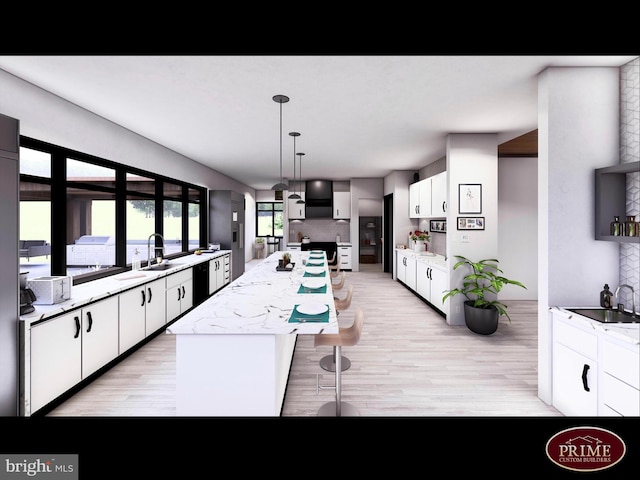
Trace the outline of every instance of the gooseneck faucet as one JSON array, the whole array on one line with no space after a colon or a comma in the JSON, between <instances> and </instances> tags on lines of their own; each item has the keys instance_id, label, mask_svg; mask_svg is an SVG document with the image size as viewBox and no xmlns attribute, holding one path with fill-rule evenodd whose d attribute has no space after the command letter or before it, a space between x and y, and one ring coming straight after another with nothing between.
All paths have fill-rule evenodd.
<instances>
[{"instance_id":1,"label":"gooseneck faucet","mask_svg":"<svg viewBox=\"0 0 640 480\"><path fill-rule=\"evenodd\" d=\"M152 257L151 256L151 239L155 237L159 237L161 239L162 243L161 247L162 251L162 259L165 256L164 239L162 235L158 233L154 233L149 236L148 241L148 266L151 266ZM159 247L154 247L154 257L156 257L155 252L156 248L161 248Z\"/></svg>"},{"instance_id":2,"label":"gooseneck faucet","mask_svg":"<svg viewBox=\"0 0 640 480\"><path fill-rule=\"evenodd\" d=\"M627 284L621 284L623 285L619 285L615 291L614 295L617 299L618 297L619 291L624 287L629 288L631 292L632 306L632 314L635 318L636 314L635 305L635 296L633 287ZM618 303L618 310L620 310L624 312L624 304L620 303Z\"/></svg>"}]
</instances>

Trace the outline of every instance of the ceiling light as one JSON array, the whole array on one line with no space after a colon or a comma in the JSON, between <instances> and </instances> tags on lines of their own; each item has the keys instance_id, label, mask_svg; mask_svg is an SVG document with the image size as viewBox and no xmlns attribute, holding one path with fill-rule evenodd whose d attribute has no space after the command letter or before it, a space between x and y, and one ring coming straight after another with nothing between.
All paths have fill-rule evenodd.
<instances>
[{"instance_id":1,"label":"ceiling light","mask_svg":"<svg viewBox=\"0 0 640 480\"><path fill-rule=\"evenodd\" d=\"M301 199L301 196L296 193L295 191L296 169L296 137L300 136L300 132L290 132L289 135L293 137L294 143L294 176L293 180L294 188L294 193L291 194L287 197L290 199Z\"/></svg>"},{"instance_id":2,"label":"ceiling light","mask_svg":"<svg viewBox=\"0 0 640 480\"><path fill-rule=\"evenodd\" d=\"M277 191L288 190L288 185L283 183L282 168L282 104L289 101L289 97L282 95L276 95L272 98L275 102L280 104L280 183L274 185L270 188Z\"/></svg>"},{"instance_id":3,"label":"ceiling light","mask_svg":"<svg viewBox=\"0 0 640 480\"><path fill-rule=\"evenodd\" d=\"M300 171L300 182L302 181L301 170L301 166L302 156L306 154L300 152L296 154L299 156L300 164L299 173ZM296 201L296 204L304 204L306 203L301 197L300 199ZM302 190L301 191L302 193Z\"/></svg>"}]
</instances>

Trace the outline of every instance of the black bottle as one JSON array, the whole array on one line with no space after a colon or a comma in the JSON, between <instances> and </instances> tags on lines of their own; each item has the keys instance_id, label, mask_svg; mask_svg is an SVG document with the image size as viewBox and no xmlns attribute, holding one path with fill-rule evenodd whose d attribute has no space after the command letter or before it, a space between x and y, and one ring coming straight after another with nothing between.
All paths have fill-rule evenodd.
<instances>
[{"instance_id":1,"label":"black bottle","mask_svg":"<svg viewBox=\"0 0 640 480\"><path fill-rule=\"evenodd\" d=\"M609 288L608 284L604 284L604 290L600 292L600 303L601 307L606 308L612 308L612 301L613 295Z\"/></svg>"}]
</instances>

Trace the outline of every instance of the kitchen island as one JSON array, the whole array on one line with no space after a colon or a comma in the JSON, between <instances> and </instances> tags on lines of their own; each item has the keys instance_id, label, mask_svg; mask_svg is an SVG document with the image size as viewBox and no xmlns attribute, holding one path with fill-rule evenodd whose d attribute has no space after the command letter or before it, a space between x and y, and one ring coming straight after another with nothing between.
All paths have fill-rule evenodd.
<instances>
[{"instance_id":1,"label":"kitchen island","mask_svg":"<svg viewBox=\"0 0 640 480\"><path fill-rule=\"evenodd\" d=\"M309 259L311 252L291 251L291 261L296 266L290 271L278 271L276 267L284 252L275 252L222 290L189 312L168 328L166 333L176 335L176 415L181 416L280 416L289 372L297 334L338 333L338 324L328 268L325 255L321 278L326 286L321 293L306 292L301 284L309 279L303 264ZM300 322L291 318L295 306L310 303L328 305L328 322Z\"/></svg>"}]
</instances>

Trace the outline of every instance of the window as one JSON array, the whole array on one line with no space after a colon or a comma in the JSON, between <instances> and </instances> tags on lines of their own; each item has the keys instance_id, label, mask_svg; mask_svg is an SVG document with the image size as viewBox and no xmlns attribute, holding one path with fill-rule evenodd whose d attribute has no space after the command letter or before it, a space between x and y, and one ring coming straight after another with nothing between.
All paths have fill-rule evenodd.
<instances>
[{"instance_id":1,"label":"window","mask_svg":"<svg viewBox=\"0 0 640 480\"><path fill-rule=\"evenodd\" d=\"M257 236L261 237L270 236L282 237L284 224L283 203L279 202L257 202L256 209L256 228Z\"/></svg>"},{"instance_id":2,"label":"window","mask_svg":"<svg viewBox=\"0 0 640 480\"><path fill-rule=\"evenodd\" d=\"M148 239L154 233L161 233L165 239L165 254L169 257L183 254L204 246L206 231L206 218L200 207L206 198L207 189L106 160L26 137L20 136L20 174L20 240L37 240L47 244L42 248L20 249L20 270L29 272L28 277L59 275L73 275L75 285L128 269L136 256L144 264L148 257Z\"/></svg>"}]
</instances>

